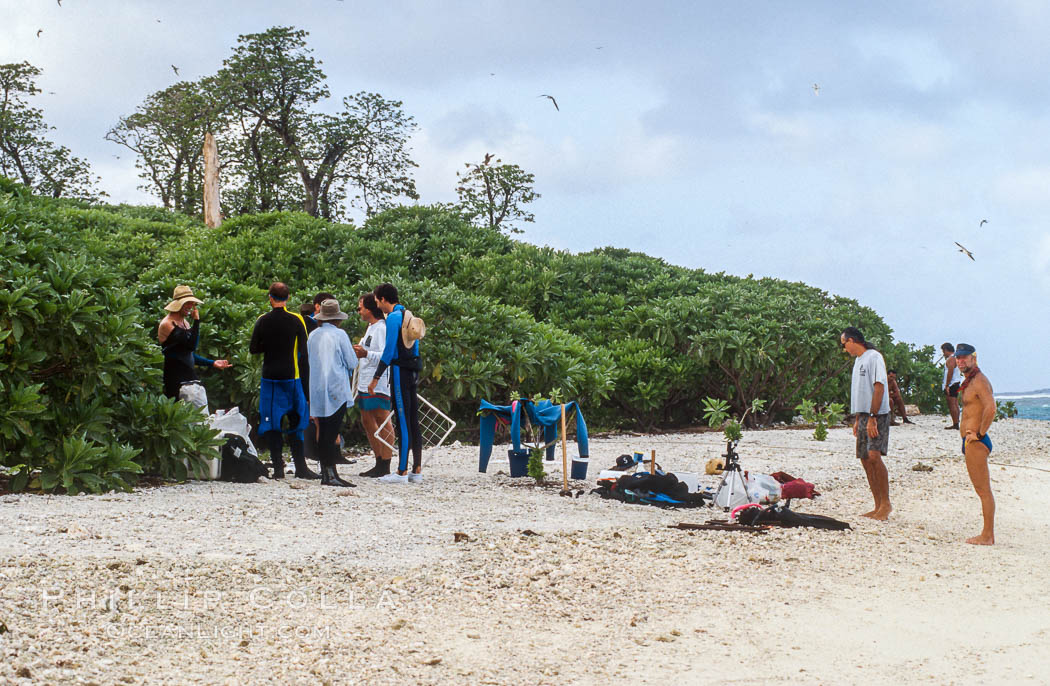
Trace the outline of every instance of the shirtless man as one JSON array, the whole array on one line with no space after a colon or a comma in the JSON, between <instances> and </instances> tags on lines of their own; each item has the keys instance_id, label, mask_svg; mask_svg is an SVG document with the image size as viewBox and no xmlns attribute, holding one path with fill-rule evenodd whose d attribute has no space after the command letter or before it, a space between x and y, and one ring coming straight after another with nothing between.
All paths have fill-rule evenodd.
<instances>
[{"instance_id":1,"label":"shirtless man","mask_svg":"<svg viewBox=\"0 0 1050 686\"><path fill-rule=\"evenodd\" d=\"M891 408L901 417L904 424L911 424L915 423L908 419L906 407L898 384L897 375L895 370L888 370L888 386ZM891 420L890 425L894 426L898 425L891 411Z\"/></svg>"},{"instance_id":2,"label":"shirtless man","mask_svg":"<svg viewBox=\"0 0 1050 686\"><path fill-rule=\"evenodd\" d=\"M960 430L963 439L962 448L968 473L974 488L981 502L983 518L983 528L980 534L966 540L968 544L983 545L994 545L994 522L995 502L991 491L987 458L993 447L987 432L995 418L996 408L992 387L986 376L978 369L974 346L960 342L955 348L955 359L965 379L960 388L959 397L963 405Z\"/></svg>"}]
</instances>

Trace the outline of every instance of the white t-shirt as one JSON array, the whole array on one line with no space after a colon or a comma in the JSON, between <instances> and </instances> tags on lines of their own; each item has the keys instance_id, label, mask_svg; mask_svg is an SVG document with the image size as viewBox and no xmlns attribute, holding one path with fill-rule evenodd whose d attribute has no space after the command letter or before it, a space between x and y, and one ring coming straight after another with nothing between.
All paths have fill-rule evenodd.
<instances>
[{"instance_id":1,"label":"white t-shirt","mask_svg":"<svg viewBox=\"0 0 1050 686\"><path fill-rule=\"evenodd\" d=\"M951 385L960 384L963 380L963 375L956 362L956 365L953 371L952 376ZM946 360L942 383L942 389L948 385L948 364Z\"/></svg>"},{"instance_id":2,"label":"white t-shirt","mask_svg":"<svg viewBox=\"0 0 1050 686\"><path fill-rule=\"evenodd\" d=\"M368 351L367 356L360 359L360 367L357 392L361 394L366 394L370 383L378 366L384 349L386 336L386 320L379 320L369 326L359 344ZM378 380L374 393L390 397L390 372L389 367Z\"/></svg>"},{"instance_id":3,"label":"white t-shirt","mask_svg":"<svg viewBox=\"0 0 1050 686\"><path fill-rule=\"evenodd\" d=\"M882 399L878 414L887 414L889 410L889 397L886 365L881 354L873 349L869 349L856 358L852 372L851 395L851 413L870 413L875 383L881 383L883 387Z\"/></svg>"}]
</instances>

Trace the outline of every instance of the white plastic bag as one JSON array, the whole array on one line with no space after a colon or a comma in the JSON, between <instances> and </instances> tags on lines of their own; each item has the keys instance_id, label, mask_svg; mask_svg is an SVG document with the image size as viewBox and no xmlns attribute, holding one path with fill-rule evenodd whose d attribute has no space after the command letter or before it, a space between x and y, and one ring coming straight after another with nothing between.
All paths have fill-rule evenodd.
<instances>
[{"instance_id":1,"label":"white plastic bag","mask_svg":"<svg viewBox=\"0 0 1050 686\"><path fill-rule=\"evenodd\" d=\"M746 473L746 479L741 472L730 472L727 476L725 481L715 495L714 501L716 506L729 509L748 503L768 504L777 502L780 498L780 484L769 475L754 473Z\"/></svg>"},{"instance_id":2,"label":"white plastic bag","mask_svg":"<svg viewBox=\"0 0 1050 686\"><path fill-rule=\"evenodd\" d=\"M250 438L250 426L246 417L240 413L239 408L235 407L227 411L219 410L209 416L208 420L211 427L225 435L233 434L242 437L247 445L248 453L255 457L259 457L257 451Z\"/></svg>"},{"instance_id":3,"label":"white plastic bag","mask_svg":"<svg viewBox=\"0 0 1050 686\"><path fill-rule=\"evenodd\" d=\"M191 381L182 384L179 389L179 400L187 402L201 409L204 415L208 415L208 401L206 391L203 385L198 381Z\"/></svg>"},{"instance_id":4,"label":"white plastic bag","mask_svg":"<svg viewBox=\"0 0 1050 686\"><path fill-rule=\"evenodd\" d=\"M760 504L769 504L777 502L781 496L781 485L771 476L765 474L755 473L750 473L748 477L748 489L749 493L752 497L752 502L756 502Z\"/></svg>"}]
</instances>

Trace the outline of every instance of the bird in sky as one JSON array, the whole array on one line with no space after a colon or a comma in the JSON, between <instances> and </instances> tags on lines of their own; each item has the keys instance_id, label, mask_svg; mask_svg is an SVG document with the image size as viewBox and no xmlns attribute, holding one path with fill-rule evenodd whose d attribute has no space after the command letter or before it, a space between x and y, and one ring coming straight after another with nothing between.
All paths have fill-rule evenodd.
<instances>
[{"instance_id":1,"label":"bird in sky","mask_svg":"<svg viewBox=\"0 0 1050 686\"><path fill-rule=\"evenodd\" d=\"M560 112L560 109L554 97L550 95L545 94L541 94L541 95L537 97L544 97L549 99L553 104L556 109L556 110Z\"/></svg>"},{"instance_id":2,"label":"bird in sky","mask_svg":"<svg viewBox=\"0 0 1050 686\"><path fill-rule=\"evenodd\" d=\"M61 7L62 5L62 0L57 0L58 6Z\"/></svg>"},{"instance_id":3,"label":"bird in sky","mask_svg":"<svg viewBox=\"0 0 1050 686\"><path fill-rule=\"evenodd\" d=\"M971 251L967 249L959 243L955 241L955 245L959 247L959 252L963 253L967 256L973 261L976 261Z\"/></svg>"},{"instance_id":4,"label":"bird in sky","mask_svg":"<svg viewBox=\"0 0 1050 686\"><path fill-rule=\"evenodd\" d=\"M179 70L175 65L171 65L171 67L176 75L177 77L179 74Z\"/></svg>"},{"instance_id":5,"label":"bird in sky","mask_svg":"<svg viewBox=\"0 0 1050 686\"><path fill-rule=\"evenodd\" d=\"M43 32L42 29L38 30L36 34L38 38L40 37Z\"/></svg>"},{"instance_id":6,"label":"bird in sky","mask_svg":"<svg viewBox=\"0 0 1050 686\"><path fill-rule=\"evenodd\" d=\"M982 219L979 225L979 228L985 224L989 222L988 221L987 219Z\"/></svg>"},{"instance_id":7,"label":"bird in sky","mask_svg":"<svg viewBox=\"0 0 1050 686\"><path fill-rule=\"evenodd\" d=\"M487 153L485 155L483 165L488 165L493 157L493 154Z\"/></svg>"},{"instance_id":8,"label":"bird in sky","mask_svg":"<svg viewBox=\"0 0 1050 686\"><path fill-rule=\"evenodd\" d=\"M814 92L814 94L819 96L820 86L816 83L812 84L812 88Z\"/></svg>"}]
</instances>

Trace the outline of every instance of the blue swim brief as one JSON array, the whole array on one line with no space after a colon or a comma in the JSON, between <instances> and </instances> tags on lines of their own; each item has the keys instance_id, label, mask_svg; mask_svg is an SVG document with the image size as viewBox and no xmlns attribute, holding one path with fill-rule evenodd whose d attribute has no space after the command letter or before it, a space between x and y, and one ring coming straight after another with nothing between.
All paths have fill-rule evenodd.
<instances>
[{"instance_id":1,"label":"blue swim brief","mask_svg":"<svg viewBox=\"0 0 1050 686\"><path fill-rule=\"evenodd\" d=\"M988 435L986 434L981 438L976 440L984 445L988 448L989 454L992 450L992 443ZM965 437L962 442L962 453L965 457L966 449L966 442Z\"/></svg>"}]
</instances>

